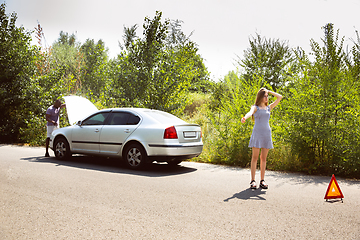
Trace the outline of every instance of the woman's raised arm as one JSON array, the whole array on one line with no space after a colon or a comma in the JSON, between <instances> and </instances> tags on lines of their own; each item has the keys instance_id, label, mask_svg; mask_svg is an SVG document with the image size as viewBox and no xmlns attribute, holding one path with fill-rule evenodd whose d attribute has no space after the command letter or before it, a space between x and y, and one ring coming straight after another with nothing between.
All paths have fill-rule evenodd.
<instances>
[{"instance_id":1,"label":"woman's raised arm","mask_svg":"<svg viewBox=\"0 0 360 240\"><path fill-rule=\"evenodd\" d=\"M281 100L283 96L277 93L270 91L268 91L268 94L271 94L276 97L276 100L272 103L270 104L270 108L271 110L278 105Z\"/></svg>"}]
</instances>

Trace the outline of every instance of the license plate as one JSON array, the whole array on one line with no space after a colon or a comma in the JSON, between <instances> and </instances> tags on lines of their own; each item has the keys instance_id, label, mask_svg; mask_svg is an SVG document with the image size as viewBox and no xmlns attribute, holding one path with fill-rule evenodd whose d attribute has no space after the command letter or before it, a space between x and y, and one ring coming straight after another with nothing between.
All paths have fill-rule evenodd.
<instances>
[{"instance_id":1,"label":"license plate","mask_svg":"<svg viewBox=\"0 0 360 240\"><path fill-rule=\"evenodd\" d=\"M187 138L192 138L196 137L196 132L184 132L184 137Z\"/></svg>"}]
</instances>

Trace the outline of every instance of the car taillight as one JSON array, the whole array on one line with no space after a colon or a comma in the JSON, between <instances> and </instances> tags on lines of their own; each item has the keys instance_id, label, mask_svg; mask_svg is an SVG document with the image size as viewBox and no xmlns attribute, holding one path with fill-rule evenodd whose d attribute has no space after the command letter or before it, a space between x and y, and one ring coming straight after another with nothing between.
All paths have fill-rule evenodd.
<instances>
[{"instance_id":1,"label":"car taillight","mask_svg":"<svg viewBox=\"0 0 360 240\"><path fill-rule=\"evenodd\" d=\"M178 139L177 133L175 127L173 126L171 127L169 127L165 129L164 135L164 139Z\"/></svg>"}]
</instances>

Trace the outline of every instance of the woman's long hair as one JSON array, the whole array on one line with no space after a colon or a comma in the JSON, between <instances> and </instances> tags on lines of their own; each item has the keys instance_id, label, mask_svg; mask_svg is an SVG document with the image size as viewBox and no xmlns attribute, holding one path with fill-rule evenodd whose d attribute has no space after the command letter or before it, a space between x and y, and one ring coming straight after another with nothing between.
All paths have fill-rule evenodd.
<instances>
[{"instance_id":1,"label":"woman's long hair","mask_svg":"<svg viewBox=\"0 0 360 240\"><path fill-rule=\"evenodd\" d=\"M259 106L263 100L265 93L266 93L265 88L262 88L258 91L257 96L255 102L254 106L255 104L255 106ZM252 119L254 122L254 117L252 114ZM268 104L268 102L264 104L267 106Z\"/></svg>"},{"instance_id":2,"label":"woman's long hair","mask_svg":"<svg viewBox=\"0 0 360 240\"><path fill-rule=\"evenodd\" d=\"M260 105L263 99L266 92L264 88L262 88L258 91L257 96L255 101L255 105L258 106ZM268 102L264 104L267 106L268 104Z\"/></svg>"}]
</instances>

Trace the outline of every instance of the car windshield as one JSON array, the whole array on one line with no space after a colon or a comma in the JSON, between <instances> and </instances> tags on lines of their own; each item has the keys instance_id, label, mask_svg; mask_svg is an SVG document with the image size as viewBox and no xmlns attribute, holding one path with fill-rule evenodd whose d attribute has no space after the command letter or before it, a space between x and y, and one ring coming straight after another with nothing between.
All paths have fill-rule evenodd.
<instances>
[{"instance_id":1,"label":"car windshield","mask_svg":"<svg viewBox=\"0 0 360 240\"><path fill-rule=\"evenodd\" d=\"M184 121L177 117L171 114L165 112L154 110L147 110L149 111L144 111L148 116L161 123L166 124L181 124L185 123Z\"/></svg>"}]
</instances>

